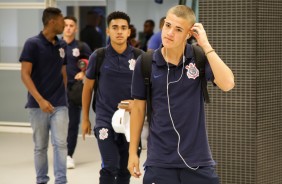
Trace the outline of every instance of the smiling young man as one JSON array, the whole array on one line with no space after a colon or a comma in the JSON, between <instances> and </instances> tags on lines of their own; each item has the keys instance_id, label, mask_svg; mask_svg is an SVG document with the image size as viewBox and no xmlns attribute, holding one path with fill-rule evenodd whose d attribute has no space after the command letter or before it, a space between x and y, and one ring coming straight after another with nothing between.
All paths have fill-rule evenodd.
<instances>
[{"instance_id":1,"label":"smiling young man","mask_svg":"<svg viewBox=\"0 0 282 184\"><path fill-rule=\"evenodd\" d=\"M96 118L94 131L98 144L102 160L99 183L102 184L128 184L130 181L130 174L127 168L129 143L127 142L124 134L115 133L111 124L113 115L121 101L128 101L130 106L124 108L130 111L132 105L131 90L131 84L132 76L135 64L135 59L134 48L127 43L127 39L130 35L130 28L129 30L130 19L128 15L123 12L116 11L108 15L107 20L108 25L107 30L107 34L110 38L110 44L105 49L105 54L103 62L99 70L99 83L96 98L95 108ZM98 49L90 57L88 67L86 73L86 78L83 89L82 108L83 113L82 124L83 137L91 132L91 128L89 116L89 110L94 84L96 82L96 73L97 57ZM138 49L139 53L143 52Z\"/></svg>"},{"instance_id":2,"label":"smiling young man","mask_svg":"<svg viewBox=\"0 0 282 184\"><path fill-rule=\"evenodd\" d=\"M195 23L196 18L194 12L189 7L182 5L178 5L169 9L167 13L164 26L162 30L162 47L153 52L151 86L152 115L150 121L147 154L147 159L145 163L145 173L143 181L144 184L160 183L161 184L219 184L219 179L214 170L215 162L212 157L208 142L205 125L204 99L201 86L201 81L199 75L199 70L196 66L192 46L187 43L187 39L193 35L196 39L199 45L204 51L208 61L206 64L205 76L206 80L213 81L222 91L230 91L234 86L234 77L232 72L224 63L217 54L208 41L206 33L201 23ZM132 96L134 99L134 105L131 111L131 131L128 168L132 176L138 178L141 174L139 167L139 159L136 153L143 125L147 95L142 73L141 56L137 61L133 76L132 87Z\"/></svg>"}]
</instances>

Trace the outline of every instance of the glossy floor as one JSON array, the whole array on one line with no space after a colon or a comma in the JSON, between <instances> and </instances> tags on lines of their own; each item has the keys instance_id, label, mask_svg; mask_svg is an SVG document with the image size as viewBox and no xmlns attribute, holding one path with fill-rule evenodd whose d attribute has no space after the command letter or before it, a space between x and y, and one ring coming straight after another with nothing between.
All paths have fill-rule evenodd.
<instances>
[{"instance_id":1,"label":"glossy floor","mask_svg":"<svg viewBox=\"0 0 282 184\"><path fill-rule=\"evenodd\" d=\"M35 174L33 162L33 148L32 133L19 133L1 132L0 130L0 184L35 184ZM68 170L67 174L68 180L68 184L98 184L99 176L99 171L101 162L99 153L95 138L93 136L87 137L84 142L80 136L78 139L78 143L76 151L74 157L76 164L76 169ZM54 183L53 169L52 162L53 162L52 155L53 148L49 143L48 157L49 155L49 168L50 184ZM142 184L142 179L131 178L131 184ZM141 163L142 165L146 156L146 150L143 150L141 156Z\"/></svg>"}]
</instances>

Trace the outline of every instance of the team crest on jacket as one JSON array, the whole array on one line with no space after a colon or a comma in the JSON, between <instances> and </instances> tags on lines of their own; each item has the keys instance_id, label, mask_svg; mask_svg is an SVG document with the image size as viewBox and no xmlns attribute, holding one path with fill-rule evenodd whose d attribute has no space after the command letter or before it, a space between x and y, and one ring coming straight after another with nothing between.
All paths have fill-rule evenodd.
<instances>
[{"instance_id":1,"label":"team crest on jacket","mask_svg":"<svg viewBox=\"0 0 282 184\"><path fill-rule=\"evenodd\" d=\"M189 79L196 79L199 75L199 71L196 66L195 63L188 63L190 64L185 66L185 67L187 70L187 75Z\"/></svg>"},{"instance_id":2,"label":"team crest on jacket","mask_svg":"<svg viewBox=\"0 0 282 184\"><path fill-rule=\"evenodd\" d=\"M59 49L60 57L63 58L65 57L65 52L63 48L61 48Z\"/></svg>"},{"instance_id":3,"label":"team crest on jacket","mask_svg":"<svg viewBox=\"0 0 282 184\"><path fill-rule=\"evenodd\" d=\"M129 62L129 68L130 70L134 70L136 64L136 60L135 59L131 59L127 62Z\"/></svg>"},{"instance_id":4,"label":"team crest on jacket","mask_svg":"<svg viewBox=\"0 0 282 184\"><path fill-rule=\"evenodd\" d=\"M104 140L108 138L108 129L107 128L103 128L99 130L99 139Z\"/></svg>"},{"instance_id":5,"label":"team crest on jacket","mask_svg":"<svg viewBox=\"0 0 282 184\"><path fill-rule=\"evenodd\" d=\"M72 48L72 54L74 57L78 57L80 54L80 52L78 48L74 48L73 50Z\"/></svg>"}]
</instances>

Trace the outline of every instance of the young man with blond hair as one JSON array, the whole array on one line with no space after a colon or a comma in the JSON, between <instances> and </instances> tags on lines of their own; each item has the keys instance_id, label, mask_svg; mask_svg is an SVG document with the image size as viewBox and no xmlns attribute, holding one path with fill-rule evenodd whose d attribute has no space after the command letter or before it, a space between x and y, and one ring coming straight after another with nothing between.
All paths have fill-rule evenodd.
<instances>
[{"instance_id":1,"label":"young man with blond hair","mask_svg":"<svg viewBox=\"0 0 282 184\"><path fill-rule=\"evenodd\" d=\"M147 159L145 163L145 174L143 180L144 184L158 183L163 184L219 184L219 179L214 170L215 162L212 157L208 141L205 125L204 98L202 91L198 68L195 63L195 59L191 45L186 43L189 37L194 36L198 43L205 53L207 60L205 68L205 80L214 82L222 91L230 91L234 86L234 77L232 72L224 62L220 58L210 44L202 24L195 22L196 18L194 12L189 7L182 5L177 5L168 10L162 32L162 47L154 51L152 60L151 89L152 115L150 121L147 154ZM134 105L131 111L131 126L128 168L132 176L138 178L141 174L139 166L139 159L136 153L143 125L146 107L146 103L147 95L141 65L142 59L137 60L133 76L132 89L132 96L134 99Z\"/></svg>"}]
</instances>

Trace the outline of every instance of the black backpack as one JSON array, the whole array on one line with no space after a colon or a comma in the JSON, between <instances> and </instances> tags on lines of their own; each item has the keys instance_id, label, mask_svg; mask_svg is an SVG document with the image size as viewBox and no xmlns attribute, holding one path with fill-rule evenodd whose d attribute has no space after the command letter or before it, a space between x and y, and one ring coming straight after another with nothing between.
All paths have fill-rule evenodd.
<instances>
[{"instance_id":1,"label":"black backpack","mask_svg":"<svg viewBox=\"0 0 282 184\"><path fill-rule=\"evenodd\" d=\"M100 69L104 60L105 56L106 48L104 47L96 50L97 58L96 60L95 73L96 76L94 86L94 91L92 104L92 108L94 111L95 113L96 96L96 94L99 84ZM140 55L144 52L141 50L133 47L134 59L137 59L139 55Z\"/></svg>"},{"instance_id":2,"label":"black backpack","mask_svg":"<svg viewBox=\"0 0 282 184\"><path fill-rule=\"evenodd\" d=\"M141 56L142 62L141 66L142 72L144 78L144 82L146 86L147 96L147 121L149 122L151 119L152 104L151 103L151 84L150 77L151 79L152 62L153 52L151 51L152 52L147 52L142 54ZM208 103L210 102L209 96L207 88L207 82L205 78L205 67L207 60L207 59L204 52L201 47L196 44L192 44L193 51L195 59L195 64L199 71L199 76L201 81L201 85L203 92L205 102Z\"/></svg>"}]
</instances>

